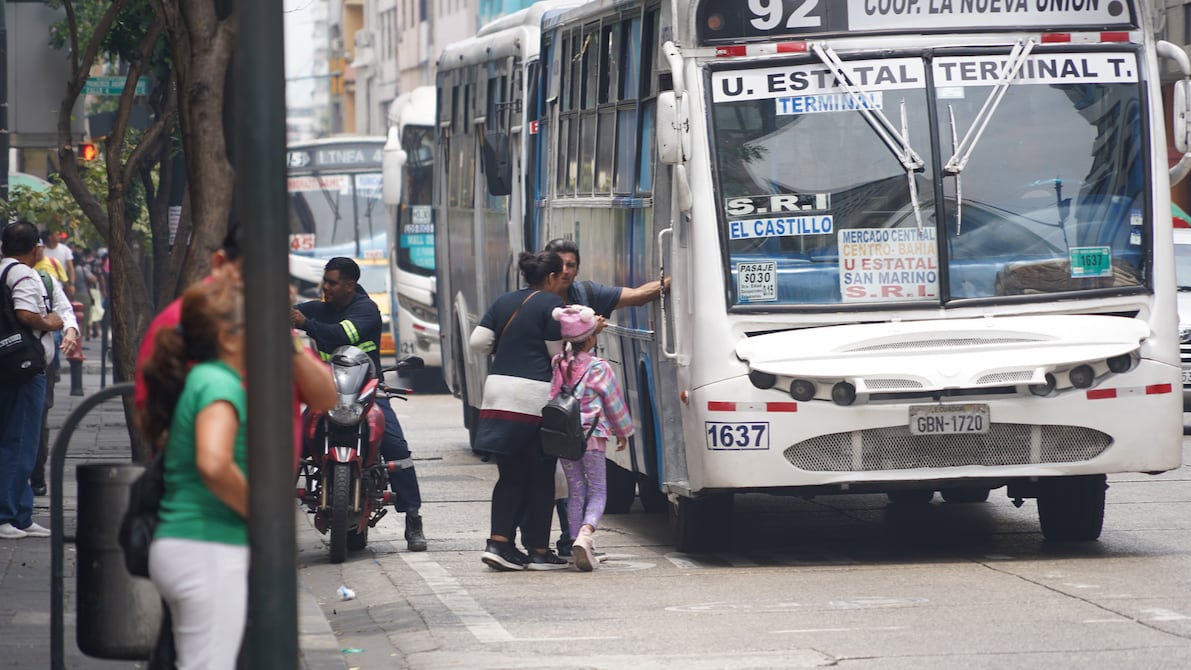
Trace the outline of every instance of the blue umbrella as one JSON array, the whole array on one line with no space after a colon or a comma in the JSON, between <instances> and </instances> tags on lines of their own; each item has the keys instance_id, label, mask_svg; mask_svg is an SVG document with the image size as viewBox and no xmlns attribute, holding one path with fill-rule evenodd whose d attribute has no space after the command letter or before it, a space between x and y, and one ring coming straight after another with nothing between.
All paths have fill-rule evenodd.
<instances>
[{"instance_id":1,"label":"blue umbrella","mask_svg":"<svg viewBox=\"0 0 1191 670\"><path fill-rule=\"evenodd\" d=\"M9 188L18 187L24 187L39 193L48 191L52 186L49 182L45 180L30 174L19 172L10 172L8 178Z\"/></svg>"}]
</instances>

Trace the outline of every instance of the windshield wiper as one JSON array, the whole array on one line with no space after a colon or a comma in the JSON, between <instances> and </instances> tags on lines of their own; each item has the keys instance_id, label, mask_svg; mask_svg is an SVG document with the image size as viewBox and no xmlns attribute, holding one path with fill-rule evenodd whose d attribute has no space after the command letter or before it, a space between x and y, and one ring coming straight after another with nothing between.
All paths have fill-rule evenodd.
<instances>
[{"instance_id":1,"label":"windshield wiper","mask_svg":"<svg viewBox=\"0 0 1191 670\"><path fill-rule=\"evenodd\" d=\"M922 228L921 210L917 196L917 187L914 178L914 173L924 168L925 163L921 156L911 147L908 137L908 123L904 97L901 103L901 132L896 128L880 108L873 108L871 95L855 87L844 68L843 62L833 50L815 42L812 48L817 57L828 67L840 85L856 104L857 110L900 163L906 171L917 227Z\"/></svg>"},{"instance_id":2,"label":"windshield wiper","mask_svg":"<svg viewBox=\"0 0 1191 670\"><path fill-rule=\"evenodd\" d=\"M337 228L340 221L340 215L338 202L337 198L333 197L324 185L322 177L320 172L316 170L313 173L320 190L327 202L328 206L332 213L333 217L331 237L329 239L329 243L333 244L337 237ZM316 220L316 232L318 227Z\"/></svg>"},{"instance_id":3,"label":"windshield wiper","mask_svg":"<svg viewBox=\"0 0 1191 670\"><path fill-rule=\"evenodd\" d=\"M956 236L959 237L962 229L962 175L958 172L954 175L956 180ZM953 153L953 158L959 149L959 145L957 137L956 125L953 106L948 105L948 110L950 121L951 136Z\"/></svg>"},{"instance_id":4,"label":"windshield wiper","mask_svg":"<svg viewBox=\"0 0 1191 670\"><path fill-rule=\"evenodd\" d=\"M1035 45L1034 39L1023 42L1019 40L1014 46L1003 69L999 75L998 82L988 96L962 141L955 146L953 154L944 166L944 174L958 176L964 169L976 145L1008 89L1015 79ZM952 113L952 124L954 130L954 117Z\"/></svg>"}]
</instances>

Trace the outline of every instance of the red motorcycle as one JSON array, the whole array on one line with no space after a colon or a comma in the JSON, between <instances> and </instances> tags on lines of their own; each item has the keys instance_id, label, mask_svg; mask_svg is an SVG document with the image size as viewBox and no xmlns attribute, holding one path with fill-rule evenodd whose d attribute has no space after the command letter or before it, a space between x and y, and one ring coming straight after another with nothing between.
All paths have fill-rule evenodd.
<instances>
[{"instance_id":1,"label":"red motorcycle","mask_svg":"<svg viewBox=\"0 0 1191 670\"><path fill-rule=\"evenodd\" d=\"M332 563L344 562L348 550L357 551L366 547L369 528L374 527L387 512L385 504L391 501L388 475L397 465L386 463L380 453L380 446L384 433L384 416L375 402L378 395L405 400L410 389L388 386L383 379L384 373L394 371L399 373L421 369L424 361L415 355L402 358L396 365L378 370L368 354L353 345L337 348L330 360L334 381L339 398L335 407L325 412L304 411L302 416L303 456L299 464L297 496L309 513L314 514L314 525L323 534L330 534L330 558Z\"/></svg>"}]
</instances>

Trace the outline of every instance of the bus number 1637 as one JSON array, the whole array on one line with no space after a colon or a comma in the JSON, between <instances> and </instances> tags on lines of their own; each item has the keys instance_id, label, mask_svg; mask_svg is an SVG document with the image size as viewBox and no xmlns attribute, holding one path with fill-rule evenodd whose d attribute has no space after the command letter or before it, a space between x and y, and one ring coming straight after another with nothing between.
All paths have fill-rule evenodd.
<instances>
[{"instance_id":1,"label":"bus number 1637","mask_svg":"<svg viewBox=\"0 0 1191 670\"><path fill-rule=\"evenodd\" d=\"M769 424L765 422L738 423L714 422L704 422L708 449L715 450L739 450L754 449L765 450L769 448Z\"/></svg>"}]
</instances>

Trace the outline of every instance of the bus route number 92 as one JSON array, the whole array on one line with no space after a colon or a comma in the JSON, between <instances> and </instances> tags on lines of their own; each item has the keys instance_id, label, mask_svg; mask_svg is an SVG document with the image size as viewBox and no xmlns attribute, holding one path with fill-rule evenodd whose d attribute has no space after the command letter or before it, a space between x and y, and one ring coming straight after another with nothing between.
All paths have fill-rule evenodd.
<instances>
[{"instance_id":1,"label":"bus route number 92","mask_svg":"<svg viewBox=\"0 0 1191 670\"><path fill-rule=\"evenodd\" d=\"M704 423L708 450L769 450L769 422L750 422L738 423L709 421Z\"/></svg>"}]
</instances>

